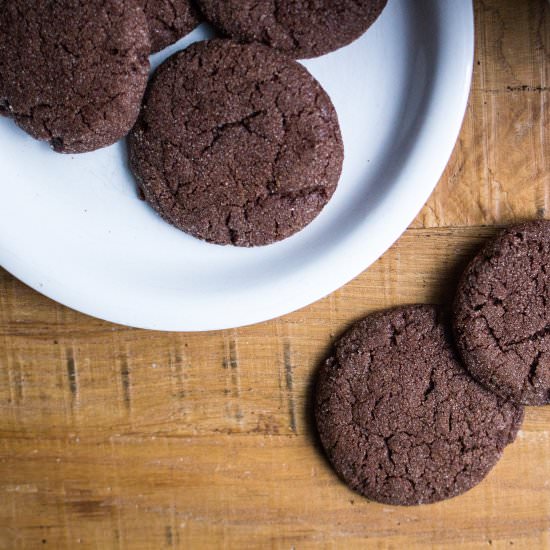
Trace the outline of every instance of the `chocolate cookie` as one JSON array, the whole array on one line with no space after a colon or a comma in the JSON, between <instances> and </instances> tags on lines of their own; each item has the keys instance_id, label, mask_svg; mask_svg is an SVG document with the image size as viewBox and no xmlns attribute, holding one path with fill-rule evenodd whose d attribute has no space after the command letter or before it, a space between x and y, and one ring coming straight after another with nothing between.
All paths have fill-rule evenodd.
<instances>
[{"instance_id":1,"label":"chocolate cookie","mask_svg":"<svg viewBox=\"0 0 550 550\"><path fill-rule=\"evenodd\" d=\"M307 58L319 56L331 52L352 42L365 32L376 20L386 5L388 0L204 0L197 0L206 18L226 36L242 42L260 42L282 51L296 58Z\"/></svg>"},{"instance_id":2,"label":"chocolate cookie","mask_svg":"<svg viewBox=\"0 0 550 550\"><path fill-rule=\"evenodd\" d=\"M191 0L141 0L147 19L149 27L151 42L151 49L153 53L161 50L174 43L194 29L199 24L200 20L199 12Z\"/></svg>"},{"instance_id":3,"label":"chocolate cookie","mask_svg":"<svg viewBox=\"0 0 550 550\"><path fill-rule=\"evenodd\" d=\"M472 379L456 358L437 309L432 306L417 305L403 307L369 316L353 326L336 345L335 353L321 369L318 381L315 408L317 424L322 443L335 470L352 489L373 500L388 504L409 505L435 502L461 494L479 483L496 463L505 447L514 440L523 418L523 408L493 394Z\"/></svg>"},{"instance_id":4,"label":"chocolate cookie","mask_svg":"<svg viewBox=\"0 0 550 550\"><path fill-rule=\"evenodd\" d=\"M168 222L197 237L214 243L247 246L263 245L286 238L301 229L316 217L331 197L337 185L343 160L343 147L336 113L329 98L318 83L302 66L276 51L259 44L241 45L225 40L214 40L195 44L169 58L157 71L148 90L141 115L129 138L130 163L146 199Z\"/></svg>"},{"instance_id":5,"label":"chocolate cookie","mask_svg":"<svg viewBox=\"0 0 550 550\"><path fill-rule=\"evenodd\" d=\"M47 1L25 0L3 0L0 4L0 112L13 118L20 127L37 139L48 141L57 152L78 153L94 150L114 143L128 132L136 120L148 77L150 44L145 16L137 0L65 0Z\"/></svg>"},{"instance_id":6,"label":"chocolate cookie","mask_svg":"<svg viewBox=\"0 0 550 550\"><path fill-rule=\"evenodd\" d=\"M495 239L487 244L474 259L466 270L459 285L455 303L454 326L457 344L467 368L473 376L491 390L516 402L528 405L542 405L550 403L550 221L534 221L506 229Z\"/></svg>"}]
</instances>

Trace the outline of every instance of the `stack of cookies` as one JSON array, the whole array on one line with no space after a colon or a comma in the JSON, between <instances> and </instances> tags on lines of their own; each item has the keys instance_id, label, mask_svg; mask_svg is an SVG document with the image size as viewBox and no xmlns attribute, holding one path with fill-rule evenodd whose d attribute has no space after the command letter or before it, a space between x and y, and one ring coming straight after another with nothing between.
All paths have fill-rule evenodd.
<instances>
[{"instance_id":1,"label":"stack of cookies","mask_svg":"<svg viewBox=\"0 0 550 550\"><path fill-rule=\"evenodd\" d=\"M320 369L315 406L317 424L322 443L335 470L350 487L369 498L387 504L409 505L436 502L462 493L480 482L497 462L505 446L514 441L522 421L524 405L544 405L550 403L550 221L537 221L508 228L481 250L467 268L458 287L449 326L438 308L424 305L407 306L371 315L354 325L336 344L334 353Z\"/></svg>"},{"instance_id":2,"label":"stack of cookies","mask_svg":"<svg viewBox=\"0 0 550 550\"><path fill-rule=\"evenodd\" d=\"M348 44L365 32L381 13L388 0L199 0L195 6L190 0L4 0L0 2L0 110L36 139L48 141L57 153L84 153L108 146L129 134L130 165L144 197L167 222L194 236L213 243L246 246L266 245L289 237L309 224L331 199L339 180L344 154L338 119L332 102L319 83L295 59L323 55ZM204 16L224 38L197 43L169 58L156 72L148 86L149 54L159 51L193 30Z\"/></svg>"}]
</instances>

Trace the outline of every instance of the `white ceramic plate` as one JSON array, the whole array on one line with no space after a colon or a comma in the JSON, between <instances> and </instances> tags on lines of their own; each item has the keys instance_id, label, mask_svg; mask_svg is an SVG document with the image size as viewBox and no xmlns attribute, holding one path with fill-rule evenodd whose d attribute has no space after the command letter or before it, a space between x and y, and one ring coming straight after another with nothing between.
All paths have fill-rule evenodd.
<instances>
[{"instance_id":1,"label":"white ceramic plate","mask_svg":"<svg viewBox=\"0 0 550 550\"><path fill-rule=\"evenodd\" d=\"M331 96L338 112L345 144L346 160L337 193L319 217L301 233L272 246L250 249L217 246L201 242L169 226L137 197L135 185L127 168L124 143L81 156L65 156L51 152L47 146L28 137L9 120L0 120L0 264L28 285L59 302L90 315L126 325L155 329L196 331L234 327L267 320L303 307L339 288L374 262L402 233L426 201L442 173L458 135L467 102L473 63L473 14L470 0L391 0L380 18L360 40L330 55L304 62ZM209 35L205 25L174 46L152 58L155 66L171 53Z\"/></svg>"}]
</instances>

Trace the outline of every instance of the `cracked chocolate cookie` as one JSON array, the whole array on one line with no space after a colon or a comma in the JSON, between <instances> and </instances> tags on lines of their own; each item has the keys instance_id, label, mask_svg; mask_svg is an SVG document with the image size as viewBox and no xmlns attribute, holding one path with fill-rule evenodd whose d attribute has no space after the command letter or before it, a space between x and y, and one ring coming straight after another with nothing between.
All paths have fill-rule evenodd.
<instances>
[{"instance_id":1,"label":"cracked chocolate cookie","mask_svg":"<svg viewBox=\"0 0 550 550\"><path fill-rule=\"evenodd\" d=\"M200 22L200 17L198 11L191 0L141 0L147 19L149 27L151 43L151 49L153 53L157 52L174 43L184 36L192 31Z\"/></svg>"},{"instance_id":2,"label":"cracked chocolate cookie","mask_svg":"<svg viewBox=\"0 0 550 550\"><path fill-rule=\"evenodd\" d=\"M226 36L241 42L262 42L269 46L282 51L295 58L308 58L323 55L349 44L363 34L376 20L386 5L388 0L204 0L198 0L198 4L208 20Z\"/></svg>"},{"instance_id":3,"label":"cracked chocolate cookie","mask_svg":"<svg viewBox=\"0 0 550 550\"><path fill-rule=\"evenodd\" d=\"M550 222L542 220L515 226L504 230L497 238L488 243L474 259L466 270L458 287L454 310L454 328L458 347L467 368L474 377L491 390L516 402L528 405L542 405L550 403Z\"/></svg>"},{"instance_id":4,"label":"cracked chocolate cookie","mask_svg":"<svg viewBox=\"0 0 550 550\"><path fill-rule=\"evenodd\" d=\"M461 494L479 483L497 462L505 446L514 440L523 418L523 408L495 395L477 383L458 361L437 309L432 306L417 305L403 307L369 316L354 325L336 344L335 353L321 368L317 384L315 411L319 434L330 461L339 475L351 488L370 499L387 504L412 505L435 502Z\"/></svg>"},{"instance_id":5,"label":"cracked chocolate cookie","mask_svg":"<svg viewBox=\"0 0 550 550\"><path fill-rule=\"evenodd\" d=\"M66 153L81 153L110 145L128 133L136 120L148 78L150 45L145 15L136 0L65 0L47 1L25 0L4 0L0 5L0 113L11 117L24 130L36 139L48 141L56 151Z\"/></svg>"},{"instance_id":6,"label":"cracked chocolate cookie","mask_svg":"<svg viewBox=\"0 0 550 550\"><path fill-rule=\"evenodd\" d=\"M197 43L169 58L156 72L148 89L140 117L129 137L130 164L146 199L168 222L190 234L213 243L243 246L265 245L285 238L300 230L316 217L331 197L337 185L343 160L343 146L336 113L330 100L317 81L299 64L276 51L259 44L241 45L225 39Z\"/></svg>"}]
</instances>

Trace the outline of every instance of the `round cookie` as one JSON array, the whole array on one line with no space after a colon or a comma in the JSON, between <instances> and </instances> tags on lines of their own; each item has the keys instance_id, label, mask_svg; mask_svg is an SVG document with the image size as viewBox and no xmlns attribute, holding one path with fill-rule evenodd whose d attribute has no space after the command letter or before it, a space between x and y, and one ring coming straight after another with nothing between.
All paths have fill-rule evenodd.
<instances>
[{"instance_id":1,"label":"round cookie","mask_svg":"<svg viewBox=\"0 0 550 550\"><path fill-rule=\"evenodd\" d=\"M199 5L206 18L226 36L242 42L262 42L269 46L282 51L295 58L310 58L325 54L347 45L362 35L377 20L388 0L277 0L198 0Z\"/></svg>"},{"instance_id":2,"label":"round cookie","mask_svg":"<svg viewBox=\"0 0 550 550\"><path fill-rule=\"evenodd\" d=\"M316 421L322 443L334 468L347 485L366 497L379 502L397 505L412 505L435 502L453 497L470 489L482 480L496 463L505 447L514 440L523 418L523 408L503 399L488 391L472 379L457 360L436 307L419 305L403 307L369 316L354 325L336 344L335 354L322 366L318 379L315 406Z\"/></svg>"},{"instance_id":3,"label":"round cookie","mask_svg":"<svg viewBox=\"0 0 550 550\"><path fill-rule=\"evenodd\" d=\"M550 403L550 221L541 220L508 228L484 247L467 268L458 287L454 310L454 327L457 345L467 368L474 377L491 390L516 402L528 405L542 405Z\"/></svg>"},{"instance_id":4,"label":"round cookie","mask_svg":"<svg viewBox=\"0 0 550 550\"><path fill-rule=\"evenodd\" d=\"M143 11L136 0L66 0L46 1L26 0L3 0L0 12L0 112L14 119L19 126L36 139L48 141L56 151L66 153L81 153L110 145L128 133L136 120L148 78L150 45L146 21Z\"/></svg>"},{"instance_id":5,"label":"round cookie","mask_svg":"<svg viewBox=\"0 0 550 550\"><path fill-rule=\"evenodd\" d=\"M151 43L151 51L154 53L159 51L174 43L184 36L192 31L200 22L200 16L198 10L190 0L141 0L147 19L149 27Z\"/></svg>"},{"instance_id":6,"label":"round cookie","mask_svg":"<svg viewBox=\"0 0 550 550\"><path fill-rule=\"evenodd\" d=\"M213 40L194 44L168 59L156 72L148 90L141 115L129 138L130 164L146 199L168 222L190 234L213 243L246 246L264 245L286 238L301 229L316 217L331 197L337 185L343 160L343 146L336 113L328 96L314 78L299 64L276 51L259 44L242 45L226 40Z\"/></svg>"}]
</instances>

